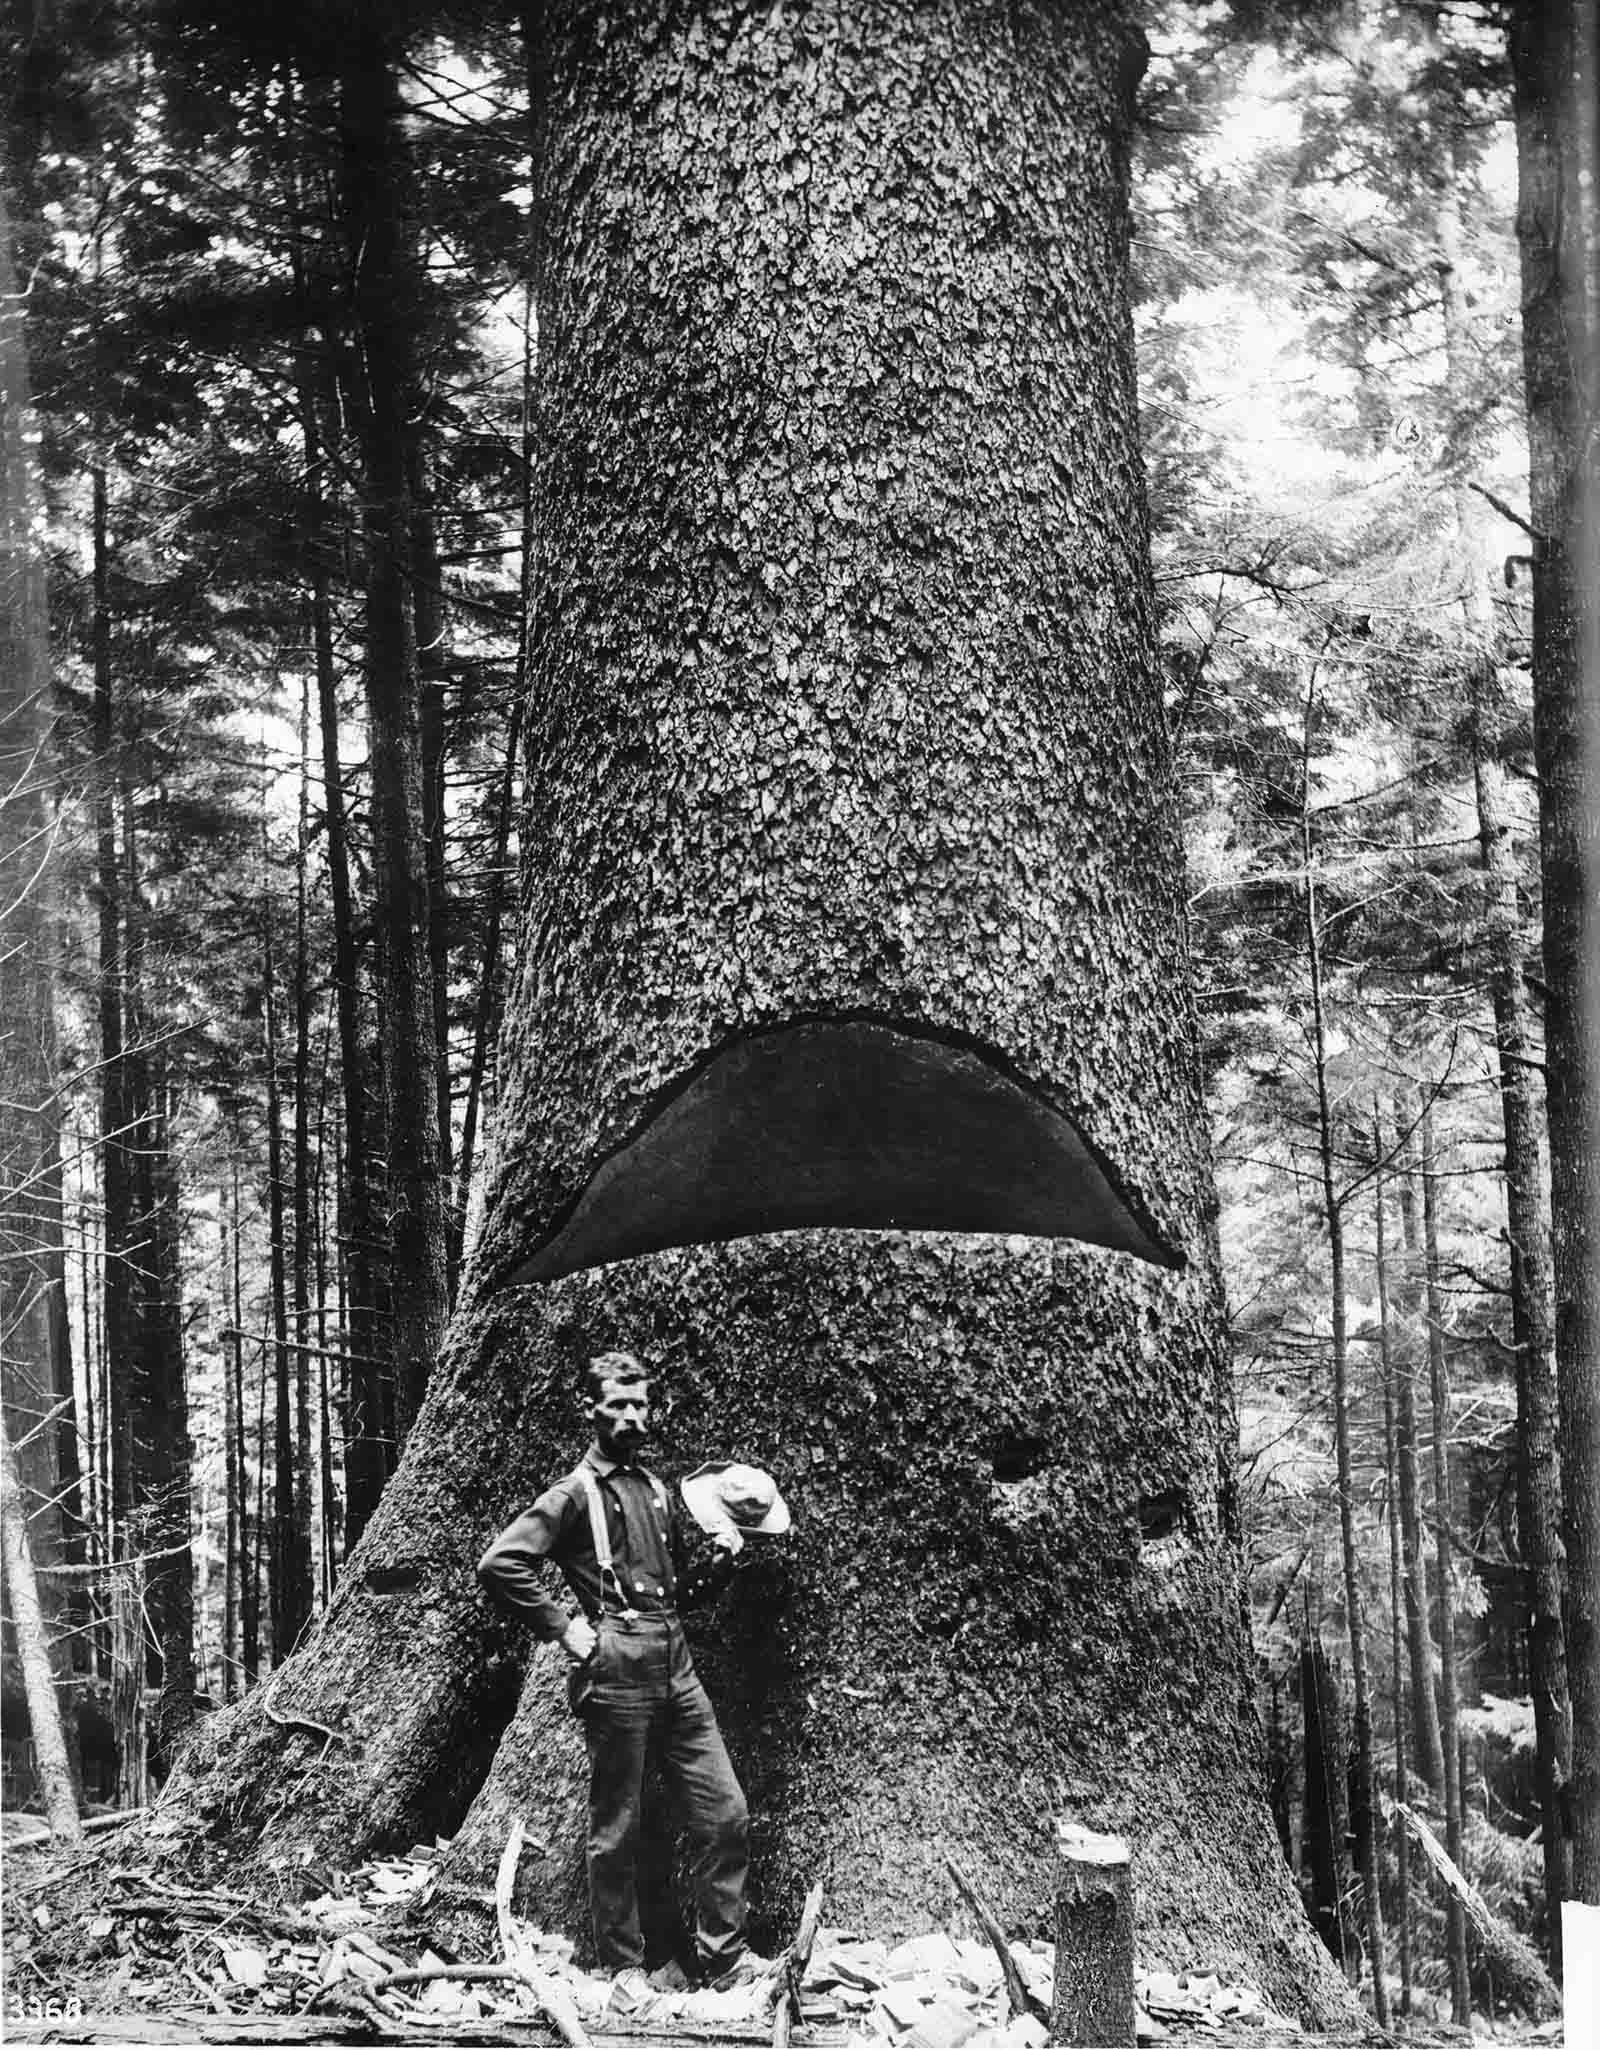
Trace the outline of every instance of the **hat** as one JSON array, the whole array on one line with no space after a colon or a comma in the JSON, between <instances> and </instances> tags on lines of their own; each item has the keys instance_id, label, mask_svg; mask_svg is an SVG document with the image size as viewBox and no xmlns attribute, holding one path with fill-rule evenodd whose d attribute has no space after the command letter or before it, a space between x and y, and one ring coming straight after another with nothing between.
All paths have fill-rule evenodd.
<instances>
[{"instance_id":1,"label":"hat","mask_svg":"<svg viewBox=\"0 0 1600 2050\"><path fill-rule=\"evenodd\" d=\"M702 1528L712 1532L732 1526L743 1533L780 1534L790 1528L791 1516L772 1476L759 1468L739 1462L708 1462L683 1480L680 1491L689 1513Z\"/></svg>"}]
</instances>

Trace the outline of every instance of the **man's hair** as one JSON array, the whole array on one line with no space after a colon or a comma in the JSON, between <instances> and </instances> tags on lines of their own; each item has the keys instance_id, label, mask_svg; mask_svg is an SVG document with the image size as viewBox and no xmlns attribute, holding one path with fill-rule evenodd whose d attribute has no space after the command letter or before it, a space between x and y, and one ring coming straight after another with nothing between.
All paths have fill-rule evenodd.
<instances>
[{"instance_id":1,"label":"man's hair","mask_svg":"<svg viewBox=\"0 0 1600 2050\"><path fill-rule=\"evenodd\" d=\"M588 1361L584 1375L584 1391L589 1402L593 1403L603 1399L605 1385L612 1380L630 1384L649 1380L649 1371L637 1355L625 1350L610 1350L595 1356Z\"/></svg>"}]
</instances>

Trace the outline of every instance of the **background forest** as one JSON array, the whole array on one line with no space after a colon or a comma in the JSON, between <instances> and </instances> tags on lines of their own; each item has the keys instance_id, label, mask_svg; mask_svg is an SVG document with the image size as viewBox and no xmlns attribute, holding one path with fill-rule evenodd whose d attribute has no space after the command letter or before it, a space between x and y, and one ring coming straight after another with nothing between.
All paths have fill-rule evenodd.
<instances>
[{"instance_id":1,"label":"background forest","mask_svg":"<svg viewBox=\"0 0 1600 2050\"><path fill-rule=\"evenodd\" d=\"M4 1407L76 1776L88 1805L140 1806L194 1716L257 1685L320 1612L405 1440L453 1297L495 1103L494 1050L515 926L520 713L529 658L530 468L538 350L528 305L530 98L518 22L484 0L333 36L291 10L67 0L8 49L6 291L25 311L5 360L9 519L45 542L10 629L3 750ZM1134 225L1140 379L1171 718L1180 743L1194 931L1233 1334L1259 1695L1280 1837L1325 1941L1355 1979L1367 1947L1351 1857L1379 1862L1394 2000L1460 2021L1507 1990L1426 1850L1443 1845L1507 1927L1554 1951L1563 1713L1558 1460L1544 1128L1538 807L1530 719L1531 549L1511 85L1500 9L1354 0L1269 21L1221 3L1157 9L1142 104ZM6 1808L40 1798L19 1662L8 1627L4 1671Z\"/></svg>"}]
</instances>

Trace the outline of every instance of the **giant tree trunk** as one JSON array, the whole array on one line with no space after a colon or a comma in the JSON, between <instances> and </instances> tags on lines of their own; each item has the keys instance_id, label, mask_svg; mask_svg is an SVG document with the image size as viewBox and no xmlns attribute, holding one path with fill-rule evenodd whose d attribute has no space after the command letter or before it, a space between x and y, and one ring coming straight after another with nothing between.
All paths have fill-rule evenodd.
<instances>
[{"instance_id":1,"label":"giant tree trunk","mask_svg":"<svg viewBox=\"0 0 1600 2050\"><path fill-rule=\"evenodd\" d=\"M1595 12L1586 0L1519 0L1508 16L1518 153L1518 230L1533 543L1533 640L1534 739L1540 794L1547 1098L1566 1579L1566 1644L1572 1713L1571 1886L1575 1899L1600 1903L1600 1251L1596 1243L1597 1159L1600 1155L1600 672L1600 484L1596 480L1596 436L1600 427L1600 160Z\"/></svg>"},{"instance_id":2,"label":"giant tree trunk","mask_svg":"<svg viewBox=\"0 0 1600 2050\"><path fill-rule=\"evenodd\" d=\"M1265 1800L1238 1590L1234 1431L1182 912L1182 877L1153 639L1126 292L1126 141L1134 45L1112 7L823 4L803 12L705 3L669 15L556 6L535 22L544 404L523 923L486 1213L445 1352L404 1458L315 1641L283 1674L277 1708L348 1732L346 1745L237 1716L169 1821L193 1821L207 1781L236 1844L304 1774L304 1797L269 1820L260 1852L369 1845L457 1819L513 1697L471 1570L488 1537L581 1447L577 1369L598 1344L629 1341L656 1363L662 1467L736 1451L774 1468L797 1514L793 1538L754 1562L697 1642L754 1814L756 1931L783 1931L816 1878L840 1921L891 1933L947 1916L949 1849L1013 1928L1047 1927L1056 1816L1132 1840L1145 1955L1236 1966L1307 2017L1350 2012L1277 1856ZM516 1809L547 1849L525 1874L544 1917L579 1924L578 1749L544 1658L459 1839L454 1878L492 1870L490 1814Z\"/></svg>"}]
</instances>

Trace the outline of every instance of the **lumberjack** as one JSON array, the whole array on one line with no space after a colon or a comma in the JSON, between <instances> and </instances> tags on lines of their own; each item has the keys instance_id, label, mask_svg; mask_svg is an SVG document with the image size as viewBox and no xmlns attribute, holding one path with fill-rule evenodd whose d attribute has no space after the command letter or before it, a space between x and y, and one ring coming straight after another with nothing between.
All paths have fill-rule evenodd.
<instances>
[{"instance_id":1,"label":"lumberjack","mask_svg":"<svg viewBox=\"0 0 1600 2050\"><path fill-rule=\"evenodd\" d=\"M744 1943L749 1814L707 1695L695 1672L677 1612L711 1600L725 1586L748 1531L780 1532L789 1515L770 1478L753 1467L705 1466L684 1485L685 1500L712 1535L716 1553L697 1568L686 1565L681 1521L661 1480L638 1460L649 1427L649 1376L635 1354L609 1351L590 1361L585 1380L595 1438L576 1469L548 1489L494 1541L478 1566L479 1580L496 1605L530 1623L537 1637L560 1642L570 1662L567 1696L583 1727L590 1765L587 1859L592 1922L599 1963L612 1974L643 1972L644 1950L636 1895L643 1778L647 1754L656 1743L689 1840L695 1900L697 1960L702 1980L723 1989L763 1978L773 1967ZM580 1609L571 1615L544 1586L546 1562L558 1565Z\"/></svg>"}]
</instances>

